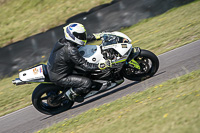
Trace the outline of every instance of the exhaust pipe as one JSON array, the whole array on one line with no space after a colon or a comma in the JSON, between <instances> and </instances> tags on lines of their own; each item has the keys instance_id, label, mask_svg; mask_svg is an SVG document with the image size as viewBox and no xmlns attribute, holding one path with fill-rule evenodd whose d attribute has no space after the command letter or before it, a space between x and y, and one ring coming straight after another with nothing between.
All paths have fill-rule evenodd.
<instances>
[{"instance_id":1,"label":"exhaust pipe","mask_svg":"<svg viewBox=\"0 0 200 133\"><path fill-rule=\"evenodd\" d=\"M20 85L27 84L27 82L19 80L21 79L19 78L14 79L16 80L12 80L12 83L15 85Z\"/></svg>"}]
</instances>

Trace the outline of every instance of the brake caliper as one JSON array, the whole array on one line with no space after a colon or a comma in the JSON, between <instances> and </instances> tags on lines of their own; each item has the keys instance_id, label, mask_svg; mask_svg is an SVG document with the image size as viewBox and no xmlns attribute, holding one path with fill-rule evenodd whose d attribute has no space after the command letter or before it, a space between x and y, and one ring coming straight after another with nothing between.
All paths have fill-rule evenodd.
<instances>
[{"instance_id":1,"label":"brake caliper","mask_svg":"<svg viewBox=\"0 0 200 133\"><path fill-rule=\"evenodd\" d=\"M133 58L132 60L128 62L130 64L134 66L134 68L138 69L139 70L140 70L140 66Z\"/></svg>"}]
</instances>

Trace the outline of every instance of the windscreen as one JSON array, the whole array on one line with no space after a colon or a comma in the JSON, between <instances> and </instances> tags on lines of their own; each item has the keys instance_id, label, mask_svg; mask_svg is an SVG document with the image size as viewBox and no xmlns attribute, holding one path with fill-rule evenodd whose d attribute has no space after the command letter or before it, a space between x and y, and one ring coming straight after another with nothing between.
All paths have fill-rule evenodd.
<instances>
[{"instance_id":1,"label":"windscreen","mask_svg":"<svg viewBox=\"0 0 200 133\"><path fill-rule=\"evenodd\" d=\"M129 43L129 40L125 38L111 34L104 34L102 38L103 42L102 40L103 46L105 46L119 43Z\"/></svg>"}]
</instances>

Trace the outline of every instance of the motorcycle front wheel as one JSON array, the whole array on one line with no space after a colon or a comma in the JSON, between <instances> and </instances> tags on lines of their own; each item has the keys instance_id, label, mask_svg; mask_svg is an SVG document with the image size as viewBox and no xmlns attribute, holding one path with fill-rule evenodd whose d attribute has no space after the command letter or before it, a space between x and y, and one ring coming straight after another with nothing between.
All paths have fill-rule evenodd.
<instances>
[{"instance_id":1,"label":"motorcycle front wheel","mask_svg":"<svg viewBox=\"0 0 200 133\"><path fill-rule=\"evenodd\" d=\"M137 81L141 81L151 77L156 73L159 67L159 61L156 55L153 53L147 50L141 50L141 52L138 57L135 58L135 61L140 65L140 69L139 70L135 68L131 64L125 65L123 67L122 71L121 71L123 76L127 79Z\"/></svg>"},{"instance_id":2,"label":"motorcycle front wheel","mask_svg":"<svg viewBox=\"0 0 200 133\"><path fill-rule=\"evenodd\" d=\"M73 106L74 102L67 99L64 96L65 91L61 87L51 84L39 84L35 89L33 92L32 97L32 103L33 105L39 112L50 115L54 115L67 110L71 108Z\"/></svg>"}]
</instances>

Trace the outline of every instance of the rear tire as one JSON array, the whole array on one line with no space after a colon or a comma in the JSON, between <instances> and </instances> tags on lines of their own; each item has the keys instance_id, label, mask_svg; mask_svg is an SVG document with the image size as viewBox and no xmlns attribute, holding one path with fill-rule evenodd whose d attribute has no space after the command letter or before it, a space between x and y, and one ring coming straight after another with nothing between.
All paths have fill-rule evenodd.
<instances>
[{"instance_id":1,"label":"rear tire","mask_svg":"<svg viewBox=\"0 0 200 133\"><path fill-rule=\"evenodd\" d=\"M130 67L130 65L124 65L124 66L121 72L122 72L122 75L127 79L137 81L141 81L151 77L156 73L159 67L159 61L156 55L153 53L147 50L141 50L141 52L139 56L135 58L135 61L137 61L141 68L141 70L135 69L137 68Z\"/></svg>"},{"instance_id":2,"label":"rear tire","mask_svg":"<svg viewBox=\"0 0 200 133\"><path fill-rule=\"evenodd\" d=\"M33 92L32 97L32 103L33 105L39 112L50 115L54 115L67 110L69 109L73 106L74 102L63 98L62 102L52 102L54 98L60 94L61 96L64 92L63 88L60 87L52 84L39 84L35 89Z\"/></svg>"}]
</instances>

